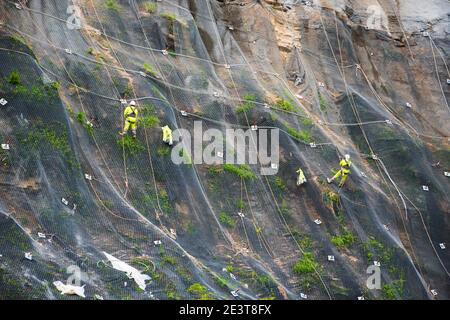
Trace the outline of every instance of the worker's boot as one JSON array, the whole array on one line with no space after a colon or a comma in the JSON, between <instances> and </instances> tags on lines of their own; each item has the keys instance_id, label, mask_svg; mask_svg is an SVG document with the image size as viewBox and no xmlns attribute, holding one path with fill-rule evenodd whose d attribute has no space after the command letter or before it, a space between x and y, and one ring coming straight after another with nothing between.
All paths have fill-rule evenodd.
<instances>
[{"instance_id":1,"label":"worker's boot","mask_svg":"<svg viewBox=\"0 0 450 320\"><path fill-rule=\"evenodd\" d=\"M123 136L127 133L125 132L119 132L120 137L121 136Z\"/></svg>"},{"instance_id":2,"label":"worker's boot","mask_svg":"<svg viewBox=\"0 0 450 320\"><path fill-rule=\"evenodd\" d=\"M136 138L137 134L136 130L132 130L132 135L135 140Z\"/></svg>"}]
</instances>

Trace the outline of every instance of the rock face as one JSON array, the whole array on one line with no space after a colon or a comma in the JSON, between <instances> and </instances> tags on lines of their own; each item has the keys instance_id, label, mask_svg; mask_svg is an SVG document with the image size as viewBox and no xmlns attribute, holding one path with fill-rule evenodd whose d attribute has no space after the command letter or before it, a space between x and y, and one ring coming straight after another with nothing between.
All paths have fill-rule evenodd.
<instances>
[{"instance_id":1,"label":"rock face","mask_svg":"<svg viewBox=\"0 0 450 320\"><path fill-rule=\"evenodd\" d=\"M86 297L150 299L204 298L233 299L232 290L242 298L317 299L449 299L449 216L450 126L448 52L448 1L206 1L168 1L30 0L17 7L8 1L0 3L0 100L0 142L10 147L0 149L0 297L35 299L75 298L61 295L53 281L84 287ZM241 152L225 150L210 163L192 163L187 140L177 144L178 152L188 163L176 165L171 159L171 150L161 142L161 127L167 125L193 135L198 125L222 134L229 128L279 128L279 161L276 175L262 175L259 163L245 166L219 164L220 160ZM137 101L140 117L137 140L117 136L123 125L121 99ZM104 251L151 277L142 290L105 260ZM325 182L339 167L339 159L348 153L352 160L351 175L343 187ZM308 183L297 187L297 169L302 168ZM371 273L381 272L375 288L367 280ZM31 252L32 261L23 257Z\"/></svg>"}]
</instances>

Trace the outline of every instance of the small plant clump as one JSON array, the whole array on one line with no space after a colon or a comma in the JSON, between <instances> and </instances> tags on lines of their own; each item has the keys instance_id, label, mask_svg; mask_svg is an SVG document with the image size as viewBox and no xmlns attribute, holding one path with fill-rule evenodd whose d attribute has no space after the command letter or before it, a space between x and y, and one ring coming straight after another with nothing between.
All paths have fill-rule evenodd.
<instances>
[{"instance_id":1,"label":"small plant clump","mask_svg":"<svg viewBox=\"0 0 450 320\"><path fill-rule=\"evenodd\" d=\"M346 248L350 247L355 243L356 239L356 238L351 231L347 230L345 230L342 235L337 236L333 236L331 239L331 241L336 247L341 248Z\"/></svg>"},{"instance_id":2,"label":"small plant clump","mask_svg":"<svg viewBox=\"0 0 450 320\"><path fill-rule=\"evenodd\" d=\"M21 84L21 80L20 75L17 71L12 71L9 76L8 78L8 82L11 84L16 86Z\"/></svg>"},{"instance_id":3,"label":"small plant clump","mask_svg":"<svg viewBox=\"0 0 450 320\"><path fill-rule=\"evenodd\" d=\"M143 68L145 72L145 73L153 77L156 77L156 73L150 65L146 63L143 64Z\"/></svg>"},{"instance_id":4,"label":"small plant clump","mask_svg":"<svg viewBox=\"0 0 450 320\"><path fill-rule=\"evenodd\" d=\"M187 289L188 293L192 294L196 299L201 300L212 300L213 298L210 293L211 292L208 292L207 288L202 285L199 283L194 283Z\"/></svg>"},{"instance_id":5,"label":"small plant clump","mask_svg":"<svg viewBox=\"0 0 450 320\"><path fill-rule=\"evenodd\" d=\"M256 96L251 94L247 94L249 95L245 95L244 98L245 102L236 109L236 113L239 114L247 113L251 111L254 107L255 106Z\"/></svg>"},{"instance_id":6,"label":"small plant clump","mask_svg":"<svg viewBox=\"0 0 450 320\"><path fill-rule=\"evenodd\" d=\"M146 12L152 14L156 12L157 7L156 3L149 2L145 2L147 3L144 3L144 8Z\"/></svg>"},{"instance_id":7,"label":"small plant clump","mask_svg":"<svg viewBox=\"0 0 450 320\"><path fill-rule=\"evenodd\" d=\"M247 180L251 180L256 179L256 176L247 165L240 165L224 164L223 168L225 171L236 175L243 179Z\"/></svg>"},{"instance_id":8,"label":"small plant clump","mask_svg":"<svg viewBox=\"0 0 450 320\"><path fill-rule=\"evenodd\" d=\"M219 222L223 225L228 228L234 228L236 224L235 220L228 214L224 212L221 212L219 216Z\"/></svg>"},{"instance_id":9,"label":"small plant clump","mask_svg":"<svg viewBox=\"0 0 450 320\"><path fill-rule=\"evenodd\" d=\"M312 253L305 252L300 260L294 265L293 270L295 274L300 275L314 273L317 269L319 266L317 262L315 260L312 254Z\"/></svg>"},{"instance_id":10,"label":"small plant clump","mask_svg":"<svg viewBox=\"0 0 450 320\"><path fill-rule=\"evenodd\" d=\"M140 153L144 151L145 147L141 145L139 141L127 135L116 141L118 142L117 143L120 148L124 148L130 155L135 155Z\"/></svg>"},{"instance_id":11,"label":"small plant clump","mask_svg":"<svg viewBox=\"0 0 450 320\"><path fill-rule=\"evenodd\" d=\"M176 20L176 16L174 14L165 12L163 14L162 12L160 16L171 22L175 22Z\"/></svg>"},{"instance_id":12,"label":"small plant clump","mask_svg":"<svg viewBox=\"0 0 450 320\"><path fill-rule=\"evenodd\" d=\"M276 104L277 107L282 110L291 112L295 111L295 109L293 105L290 101L283 99L279 99Z\"/></svg>"},{"instance_id":13,"label":"small plant clump","mask_svg":"<svg viewBox=\"0 0 450 320\"><path fill-rule=\"evenodd\" d=\"M305 143L311 143L312 141L311 136L309 132L305 130L298 131L291 127L287 127L287 131L289 135L290 135L297 140L298 140Z\"/></svg>"},{"instance_id":14,"label":"small plant clump","mask_svg":"<svg viewBox=\"0 0 450 320\"><path fill-rule=\"evenodd\" d=\"M117 1L118 0L106 0L105 3L106 8L113 11L118 12L119 10L119 5Z\"/></svg>"}]
</instances>

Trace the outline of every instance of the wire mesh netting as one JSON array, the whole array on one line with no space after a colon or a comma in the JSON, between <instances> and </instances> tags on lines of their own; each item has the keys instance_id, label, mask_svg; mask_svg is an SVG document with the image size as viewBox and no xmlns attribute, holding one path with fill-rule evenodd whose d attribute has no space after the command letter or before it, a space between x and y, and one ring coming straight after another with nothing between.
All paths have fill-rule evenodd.
<instances>
[{"instance_id":1,"label":"wire mesh netting","mask_svg":"<svg viewBox=\"0 0 450 320\"><path fill-rule=\"evenodd\" d=\"M67 268L74 264L81 269L87 297L117 299L231 299L238 288L239 298L314 299L394 298L417 299L434 296L430 289L440 292L438 298L448 298L448 253L439 246L448 241L449 186L444 171L449 169L448 124L448 87L439 86L446 77L448 42L416 36L413 63L406 47L379 39L386 33L354 25L326 8L301 6L283 13L279 6L257 1L240 5L234 1L79 1L24 1L18 10L10 0L1 5L0 74L0 94L8 103L0 108L1 142L9 144L10 150L1 150L0 198L0 297L5 298L72 298L61 295L52 282L67 280ZM161 142L161 128L165 125L194 132L195 121L201 121L203 129L248 129L252 126L280 129L280 162L277 176L261 176L259 164L242 167L191 163L176 165L170 160L171 149ZM124 123L121 99L135 100L140 114L137 139L118 136ZM103 252L122 260L151 277L144 291L125 274L113 269ZM339 157L349 153L353 162L350 178L342 188L325 182L338 169ZM383 283L381 290L367 290L367 268L375 262L381 262ZM308 181L307 186L296 187L297 168L304 168ZM78 10L80 28L68 23L70 5ZM28 251L34 255L32 261L23 257Z\"/></svg>"}]
</instances>

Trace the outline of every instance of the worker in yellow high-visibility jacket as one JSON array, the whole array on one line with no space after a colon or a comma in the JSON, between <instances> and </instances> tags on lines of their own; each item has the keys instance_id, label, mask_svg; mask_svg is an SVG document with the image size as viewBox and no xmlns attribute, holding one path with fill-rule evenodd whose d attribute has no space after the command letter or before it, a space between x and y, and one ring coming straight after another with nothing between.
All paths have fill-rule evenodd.
<instances>
[{"instance_id":1,"label":"worker in yellow high-visibility jacket","mask_svg":"<svg viewBox=\"0 0 450 320\"><path fill-rule=\"evenodd\" d=\"M137 130L138 111L136 107L136 103L135 101L131 101L129 105L125 108L124 113L124 126L123 131L119 134L122 135L122 136L126 134L131 127L133 138L136 138Z\"/></svg>"},{"instance_id":2,"label":"worker in yellow high-visibility jacket","mask_svg":"<svg viewBox=\"0 0 450 320\"><path fill-rule=\"evenodd\" d=\"M173 143L172 130L167 125L163 127L162 126L163 136L163 142L170 144L168 145L173 145Z\"/></svg>"},{"instance_id":3,"label":"worker in yellow high-visibility jacket","mask_svg":"<svg viewBox=\"0 0 450 320\"><path fill-rule=\"evenodd\" d=\"M349 168L350 168L352 162L350 160L350 155L346 154L339 164L341 168L331 179L327 178L328 183L332 183L337 178L341 177L340 184L339 182L339 187L342 187L346 181L350 172Z\"/></svg>"},{"instance_id":4,"label":"worker in yellow high-visibility jacket","mask_svg":"<svg viewBox=\"0 0 450 320\"><path fill-rule=\"evenodd\" d=\"M297 182L297 186L299 186L307 182L305 175L302 169L300 167L296 172L298 175Z\"/></svg>"}]
</instances>

